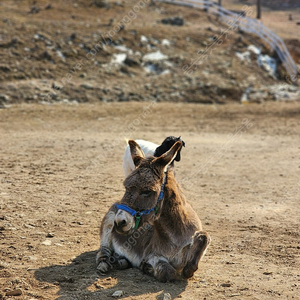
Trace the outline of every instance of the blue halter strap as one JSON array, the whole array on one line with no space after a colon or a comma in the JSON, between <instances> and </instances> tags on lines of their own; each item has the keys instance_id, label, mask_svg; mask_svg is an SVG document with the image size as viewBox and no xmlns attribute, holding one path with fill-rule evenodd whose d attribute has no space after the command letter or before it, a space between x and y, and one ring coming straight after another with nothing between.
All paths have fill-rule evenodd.
<instances>
[{"instance_id":1,"label":"blue halter strap","mask_svg":"<svg viewBox=\"0 0 300 300\"><path fill-rule=\"evenodd\" d=\"M119 209L123 210L127 212L134 217L135 217L136 221L135 226L135 231L138 227L140 222L140 218L144 215L147 215L154 211L155 214L157 214L159 201L160 203L163 198L164 194L164 190L167 178L167 173L165 172L163 184L162 184L160 192L156 205L150 209L147 210L137 211L131 208L124 204L115 204L116 208Z\"/></svg>"}]
</instances>

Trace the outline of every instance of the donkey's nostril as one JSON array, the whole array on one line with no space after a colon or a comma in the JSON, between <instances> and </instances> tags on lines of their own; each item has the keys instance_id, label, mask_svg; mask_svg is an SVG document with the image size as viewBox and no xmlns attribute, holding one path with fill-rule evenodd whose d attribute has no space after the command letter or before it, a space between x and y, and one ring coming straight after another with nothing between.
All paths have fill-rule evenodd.
<instances>
[{"instance_id":1,"label":"donkey's nostril","mask_svg":"<svg viewBox=\"0 0 300 300\"><path fill-rule=\"evenodd\" d=\"M119 224L119 226L125 226L127 224L126 221L127 220L122 220Z\"/></svg>"},{"instance_id":2,"label":"donkey's nostril","mask_svg":"<svg viewBox=\"0 0 300 300\"><path fill-rule=\"evenodd\" d=\"M123 221L115 222L115 226L120 228L121 227L126 226L127 223L126 220L121 220Z\"/></svg>"}]
</instances>

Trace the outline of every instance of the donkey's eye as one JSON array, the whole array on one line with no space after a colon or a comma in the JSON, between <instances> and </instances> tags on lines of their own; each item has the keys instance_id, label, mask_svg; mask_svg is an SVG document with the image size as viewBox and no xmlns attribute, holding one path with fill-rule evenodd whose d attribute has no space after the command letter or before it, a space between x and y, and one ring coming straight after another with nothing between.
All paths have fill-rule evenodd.
<instances>
[{"instance_id":1,"label":"donkey's eye","mask_svg":"<svg viewBox=\"0 0 300 300\"><path fill-rule=\"evenodd\" d=\"M142 196L149 197L152 193L152 191L150 190L147 190L143 191L139 194Z\"/></svg>"}]
</instances>

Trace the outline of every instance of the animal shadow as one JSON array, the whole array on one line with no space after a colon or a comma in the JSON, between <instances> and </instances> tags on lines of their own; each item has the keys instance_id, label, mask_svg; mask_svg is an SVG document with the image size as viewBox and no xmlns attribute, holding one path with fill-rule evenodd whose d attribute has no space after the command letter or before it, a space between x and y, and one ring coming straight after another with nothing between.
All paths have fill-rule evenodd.
<instances>
[{"instance_id":1,"label":"animal shadow","mask_svg":"<svg viewBox=\"0 0 300 300\"><path fill-rule=\"evenodd\" d=\"M164 283L159 282L154 278L144 274L138 269L131 268L124 270L114 270L103 276L97 273L95 261L96 251L83 252L78 256L68 265L54 265L40 268L36 270L34 274L36 279L42 282L47 282L59 286L58 300L79 300L86 299L90 300L97 299L112 299L113 292L122 291L122 298L132 296L137 296L150 293L158 294L156 297L157 300L162 300L165 293L169 293L173 299L179 296L185 289L187 285L187 280L178 280L174 282Z\"/></svg>"}]
</instances>

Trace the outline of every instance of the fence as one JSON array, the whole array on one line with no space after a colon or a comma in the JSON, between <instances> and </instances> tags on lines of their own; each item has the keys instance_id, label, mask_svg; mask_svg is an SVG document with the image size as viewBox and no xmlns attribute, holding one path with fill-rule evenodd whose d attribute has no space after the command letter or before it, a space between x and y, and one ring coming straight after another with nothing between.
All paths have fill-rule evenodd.
<instances>
[{"instance_id":1,"label":"fence","mask_svg":"<svg viewBox=\"0 0 300 300\"><path fill-rule=\"evenodd\" d=\"M242 31L254 34L258 36L270 46L277 54L291 78L297 77L298 73L298 69L287 48L283 40L274 33L260 22L254 19L247 17L247 10L249 10L249 6L244 6L244 11L239 14L226 9L220 6L216 3L206 0L154 0L157 2L161 2L176 5L191 7L202 9L208 13L216 16L222 20L234 25L242 30Z\"/></svg>"}]
</instances>

